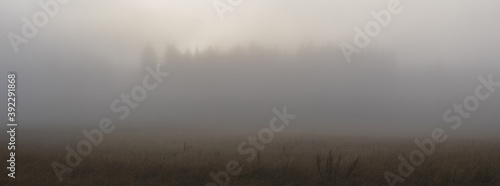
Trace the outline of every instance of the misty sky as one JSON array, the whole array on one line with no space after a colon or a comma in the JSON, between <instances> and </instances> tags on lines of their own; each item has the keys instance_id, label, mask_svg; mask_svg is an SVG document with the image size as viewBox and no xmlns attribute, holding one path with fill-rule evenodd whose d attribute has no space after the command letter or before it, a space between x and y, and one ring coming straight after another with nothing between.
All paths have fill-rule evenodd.
<instances>
[{"instance_id":1,"label":"misty sky","mask_svg":"<svg viewBox=\"0 0 500 186\"><path fill-rule=\"evenodd\" d=\"M112 76L117 81L129 81L123 75L139 63L144 46L150 42L161 58L168 44L174 44L182 51L200 49L214 46L224 50L239 45L247 45L253 42L269 47L286 48L292 50L304 43L313 43L317 45L332 45L338 53L340 42L353 43L355 27L364 28L365 24L373 20L369 12L386 9L388 1L352 0L273 0L246 0L231 12L226 13L224 22L220 20L212 5L213 0L73 0L62 6L59 13L26 44L21 46L19 54L14 52L7 37L10 32L20 34L22 25L21 17L30 17L41 9L36 1L22 1L0 0L0 34L4 39L0 40L0 73L4 75L11 71L16 71L25 77L24 105L39 108L46 103L38 102L53 91L54 79L62 79L80 71L72 67L86 66L99 67L105 62L106 70L113 69L118 76ZM500 1L490 0L469 1L445 0L401 0L402 13L393 16L390 24L381 30L380 35L373 39L366 51L387 51L404 77L422 83L422 88L433 77L449 80L457 76L448 92L459 90L465 91L448 96L446 101L419 88L401 90L409 93L408 98L414 98L414 94L444 101L429 111L420 105L418 109L428 111L424 117L435 115L437 119L426 118L438 122L447 105L462 101L477 83L476 76L499 72L500 28L498 20L500 16ZM327 93L340 88L335 86L324 88L322 76L331 78L325 69L321 69L324 74L318 74L309 66L304 61L301 67L310 68L304 76L312 75L308 82L318 83L310 91L311 95L321 95L323 99L333 98ZM191 100L183 91L190 76L178 76L177 88L172 99ZM288 90L299 90L304 87L293 85L270 93L274 95L282 94ZM437 66L448 71L451 76L431 74L436 72L426 70ZM107 110L113 96L102 99L98 110ZM211 94L231 95L231 91L223 89ZM437 80L431 87L449 86ZM259 81L257 87L268 87L265 81ZM5 92L6 82L2 81L0 91ZM409 99L407 106L421 102ZM272 105L254 107L270 110ZM219 70L232 68L218 64ZM395 100L388 112L400 102ZM235 92L243 92L249 87L243 87ZM296 105L307 99L301 96ZM60 76L52 75L55 71L62 72ZM119 91L112 91L111 95L119 95ZM62 101L53 104L62 105L67 103ZM201 74L190 78L203 78ZM264 111L261 118L268 119ZM309 107L296 109L307 111ZM339 108L329 105L324 108ZM447 91L439 95L446 97ZM353 113L357 107L351 105ZM321 120L331 122L332 118ZM164 99L160 96L151 99ZM419 75L424 78L415 80ZM365 66L374 67L374 63ZM42 113L37 118L44 118ZM387 59L383 57L374 61ZM495 108L491 105L484 108ZM280 100L284 105L287 101ZM189 112L185 110L176 112Z\"/></svg>"},{"instance_id":2,"label":"misty sky","mask_svg":"<svg viewBox=\"0 0 500 186\"><path fill-rule=\"evenodd\" d=\"M352 42L354 26L363 27L365 23L372 20L369 14L370 10L378 11L386 8L388 1L344 0L326 1L322 0L304 1L295 0L257 1L245 1L232 12L227 13L225 22L219 20L210 0L157 0L135 1L131 0L83 1L74 0L63 6L59 14L45 27L41 29L38 35L20 55L31 54L39 47L65 47L69 44L82 49L92 51L99 50L106 54L132 50L146 42L151 42L158 47L164 47L166 43L174 43L181 48L190 48L212 46L229 47L238 44L245 44L253 41L265 44L283 46L295 46L302 42L314 42L320 45L329 42L338 43L342 41ZM464 58L455 54L473 53L481 56L494 54L498 49L499 37L495 37L500 31L498 24L500 2L484 0L480 1L457 1L449 0L435 1L425 0L415 1L401 0L404 12L395 16L392 22L376 39L371 46L397 51L406 56L417 51L431 55L453 57L448 63L457 63L456 59ZM9 32L20 32L22 16L30 16L41 8L33 1L12 1L2 0L0 4L2 10L0 14L0 33L5 35ZM9 43L4 41L0 46L3 56L12 56ZM46 40L50 40L52 46L48 46Z\"/></svg>"}]
</instances>

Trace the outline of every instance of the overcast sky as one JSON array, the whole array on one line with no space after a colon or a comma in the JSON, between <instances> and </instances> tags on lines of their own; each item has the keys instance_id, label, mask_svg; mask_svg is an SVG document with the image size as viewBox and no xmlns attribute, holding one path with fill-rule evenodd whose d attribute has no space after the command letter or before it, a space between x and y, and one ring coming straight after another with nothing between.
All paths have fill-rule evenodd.
<instances>
[{"instance_id":1,"label":"overcast sky","mask_svg":"<svg viewBox=\"0 0 500 186\"><path fill-rule=\"evenodd\" d=\"M120 72L127 66L135 68L147 43L151 43L161 57L167 44L174 44L183 51L213 46L225 49L254 42L270 47L295 48L301 44L311 42L318 45L330 44L336 47L342 42L353 44L354 27L364 28L365 24L374 20L369 13L387 9L389 0L245 0L232 11L225 14L225 20L220 20L211 0L73 0L61 7L60 12L38 31L37 35L19 47L19 53L15 53L7 36L10 32L20 36L23 25L22 18L27 17L30 21L35 13L42 10L37 1L26 1L0 0L0 65L0 75L4 76L9 71L17 71L24 79L25 108L36 104L27 101L43 101L47 95L52 95L54 80L78 80L83 78L68 78L75 73L85 73L101 66L103 61L112 65L102 71L111 69ZM404 78L420 84L412 89L401 88L408 98L393 102L394 106L407 100L406 106L422 104L418 109L429 111L426 119L437 116L436 122L441 122L441 112L447 108L436 104L430 112L420 99L410 100L416 96L443 101L439 103L446 106L454 104L449 100L445 101L431 93L437 87L451 87L439 95L460 102L477 84L476 76L500 72L499 58L500 44L499 32L500 1L494 0L463 1L451 0L400 0L403 12L392 16L392 22L382 30L363 51L385 51L393 57L388 60L387 56L375 59L396 64ZM311 71L300 71L301 75L308 78L304 86L296 85L286 86L271 94L278 95L306 89L312 95L327 99L334 97L332 91L339 90L337 86L324 86L329 80L321 77L336 78L325 68L319 68L323 73L318 73L313 66L308 66L308 61L302 61L294 70L307 68ZM192 101L182 90L186 89L191 80L200 80L200 85L209 80L206 74L199 74L177 81L178 96L171 99ZM211 90L214 96L218 94L231 96L234 91L250 96L258 95L250 91L253 87L242 86L238 89ZM250 69L243 69L241 73L247 73L248 77L236 75L217 79L223 84L232 79L245 81L253 78ZM269 80L262 78L267 76L263 73L260 81L252 82L255 87L268 87ZM101 101L102 105L89 108L91 110L97 107L107 110L112 99L107 97ZM355 70L376 69L374 63L351 67ZM463 74L463 76L449 76L431 71L436 66L452 75ZM457 86L428 81L433 77L452 82ZM311 108L317 108L326 100L313 100ZM36 109L32 109L31 113L35 113L45 105L39 102ZM228 69L233 67L216 64L213 68ZM310 97L301 97L295 100L297 105ZM283 72L285 76L301 81L300 76L292 76ZM345 105L352 108L352 114L360 110L354 105ZM343 107L331 104L324 107L334 109ZM5 92L6 82L2 81L0 91ZM62 101L54 104L61 106L67 103ZM60 76L52 75L59 68ZM364 82L356 82L360 85L371 85ZM259 71L269 67L258 66ZM189 109L177 112L189 113ZM332 122L332 118L326 118L326 122ZM397 107L388 107L387 112ZM73 67L89 68L81 70ZM259 101L259 96L251 98ZM386 91L377 84L382 92ZM380 101L372 96L371 100ZM457 93L448 96L448 92ZM316 84L311 89L311 82ZM486 126L482 131L489 131ZM95 82L88 80L90 85ZM414 117L413 112L407 112ZM309 106L301 109L308 110ZM408 119L401 115L401 119ZM323 116L329 115L326 111Z\"/></svg>"},{"instance_id":2,"label":"overcast sky","mask_svg":"<svg viewBox=\"0 0 500 186\"><path fill-rule=\"evenodd\" d=\"M69 44L88 50L98 50L110 54L141 46L146 42L151 42L158 47L163 47L167 43L174 43L181 48L190 48L212 46L225 47L248 43L253 41L265 44L283 46L295 46L299 43L312 41L318 44L330 42L337 44L343 41L351 43L354 36L353 27L362 27L371 20L370 11L379 11L386 8L389 1L349 0L336 0L332 1L318 0L280 0L270 1L260 0L244 1L231 12L225 13L226 21L220 21L212 5L212 0L146 0L142 1L126 0L108 0L104 1L92 0L83 1L73 0L62 7L58 15L50 20L49 24L40 30L38 34L30 43L31 47L22 47L23 52L15 56L32 53L39 47L46 48L48 39L53 47L65 47ZM492 55L499 49L498 44L500 37L496 37L500 30L498 23L500 2L492 0L466 1L443 0L439 1L423 0L416 1L400 0L404 9L401 14L396 15L388 27L382 29L381 34L372 42L371 47L379 47L398 52L403 56L417 51L430 55L448 56L452 54L458 59L464 59L458 54ZM30 17L41 9L35 1L17 1L1 0L0 5L0 34L5 36L0 46L3 56L12 56L12 48L6 38L8 32L19 33L22 25L21 18L25 16Z\"/></svg>"}]
</instances>

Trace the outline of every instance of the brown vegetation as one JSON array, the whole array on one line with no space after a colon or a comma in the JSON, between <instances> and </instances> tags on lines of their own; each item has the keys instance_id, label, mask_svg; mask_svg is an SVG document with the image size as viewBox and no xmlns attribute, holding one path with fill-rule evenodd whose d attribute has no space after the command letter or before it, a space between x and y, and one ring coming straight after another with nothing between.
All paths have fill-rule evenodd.
<instances>
[{"instance_id":1,"label":"brown vegetation","mask_svg":"<svg viewBox=\"0 0 500 186\"><path fill-rule=\"evenodd\" d=\"M121 130L105 137L103 144L94 149L73 172L65 175L63 183L59 183L51 167L52 160L65 163L65 145L75 146L82 135L69 139L47 138L43 141L39 140L25 139L18 145L16 179L6 178L7 170L4 169L0 185L204 185L212 180L209 175L210 171L218 172L225 169L226 162L237 159L243 169L240 175L231 177L230 185L388 185L382 173L386 171L397 172L398 161L397 157L401 154L406 157L416 148L411 139L395 139L335 137L289 134L279 134L258 156L258 161L246 162L247 155L240 155L237 151L237 145L246 139L249 134L217 135L211 136L199 134L164 131L125 131ZM401 185L500 185L500 143L496 141L476 140L451 140L439 146L434 154L426 157L424 164L415 168L415 172ZM0 158L6 159L7 155L3 147ZM39 135L54 136L49 133L43 133Z\"/></svg>"}]
</instances>

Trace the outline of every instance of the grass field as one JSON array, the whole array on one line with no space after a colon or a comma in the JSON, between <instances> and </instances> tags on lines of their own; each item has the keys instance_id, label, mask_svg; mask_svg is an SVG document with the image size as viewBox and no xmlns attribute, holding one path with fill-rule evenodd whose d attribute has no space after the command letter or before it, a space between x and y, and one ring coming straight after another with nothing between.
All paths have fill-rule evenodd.
<instances>
[{"instance_id":1,"label":"grass field","mask_svg":"<svg viewBox=\"0 0 500 186\"><path fill-rule=\"evenodd\" d=\"M64 180L59 182L50 164L55 161L65 164L66 145L73 147L84 137L75 129L67 132L54 130L42 132L28 131L20 134L16 152L16 179L11 179L6 176L9 170L3 169L0 185L204 185L210 182L214 182L209 173L225 170L227 161L236 160L242 168L241 173L235 176L230 176L229 185L387 185L383 172L390 171L397 174L400 154L406 158L411 151L418 148L411 139L395 138L341 137L322 135L283 133L275 136L274 140L258 153L254 161L247 162L248 154L242 155L237 151L237 146L252 133L210 134L201 131L155 130L148 131L120 130L104 137L103 143L94 149L90 155L83 158L81 164L73 168L73 172L63 175ZM423 164L415 167L415 171L399 185L500 185L500 142L492 140L451 139L436 147L436 151L431 156L426 156ZM0 150L1 159L8 159L5 147Z\"/></svg>"}]
</instances>

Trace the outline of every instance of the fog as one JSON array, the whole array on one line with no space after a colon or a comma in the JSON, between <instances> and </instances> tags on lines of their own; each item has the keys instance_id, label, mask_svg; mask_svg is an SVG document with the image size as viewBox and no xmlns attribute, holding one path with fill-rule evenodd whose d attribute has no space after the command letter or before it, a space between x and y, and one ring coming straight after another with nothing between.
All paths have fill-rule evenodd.
<instances>
[{"instance_id":1,"label":"fog","mask_svg":"<svg viewBox=\"0 0 500 186\"><path fill-rule=\"evenodd\" d=\"M387 9L388 1L346 0L325 1L321 0L303 1L294 0L258 1L244 1L225 14L224 21L220 19L211 1L191 0L146 0L71 1L60 7L60 11L26 43L19 46L17 54L8 37L9 33L22 34L24 16L31 20L34 13L42 10L36 1L14 1L0 0L0 33L5 37L0 43L0 74L5 77L9 71L18 74L18 123L24 127L42 127L98 125L100 119L106 117L129 126L157 126L199 129L258 129L267 125L274 109L286 106L289 113L297 115L297 119L287 130L303 132L319 132L333 134L390 136L427 135L436 127L448 127L454 123L443 121L443 114L455 104L462 104L467 97L475 94L479 75L487 80L490 73L494 82L500 82L499 46L500 41L498 20L500 7L500 1L428 1L401 0L402 12L393 16L389 25L381 28L379 35L372 38L369 46L352 55L352 61L348 63L339 45L343 42L353 45L354 27L364 28L365 24L375 19L369 13ZM499 123L500 87L488 99L480 101L478 109L465 118L461 127L455 134L474 137L497 136L500 127ZM117 117L123 114L111 111L112 102L125 94L130 94L134 87L141 84L148 65L154 70L157 63L162 71L171 73L155 89L147 92L147 97L122 121ZM7 81L0 81L0 104L6 105ZM7 113L6 107L0 107L0 113Z\"/></svg>"}]
</instances>

